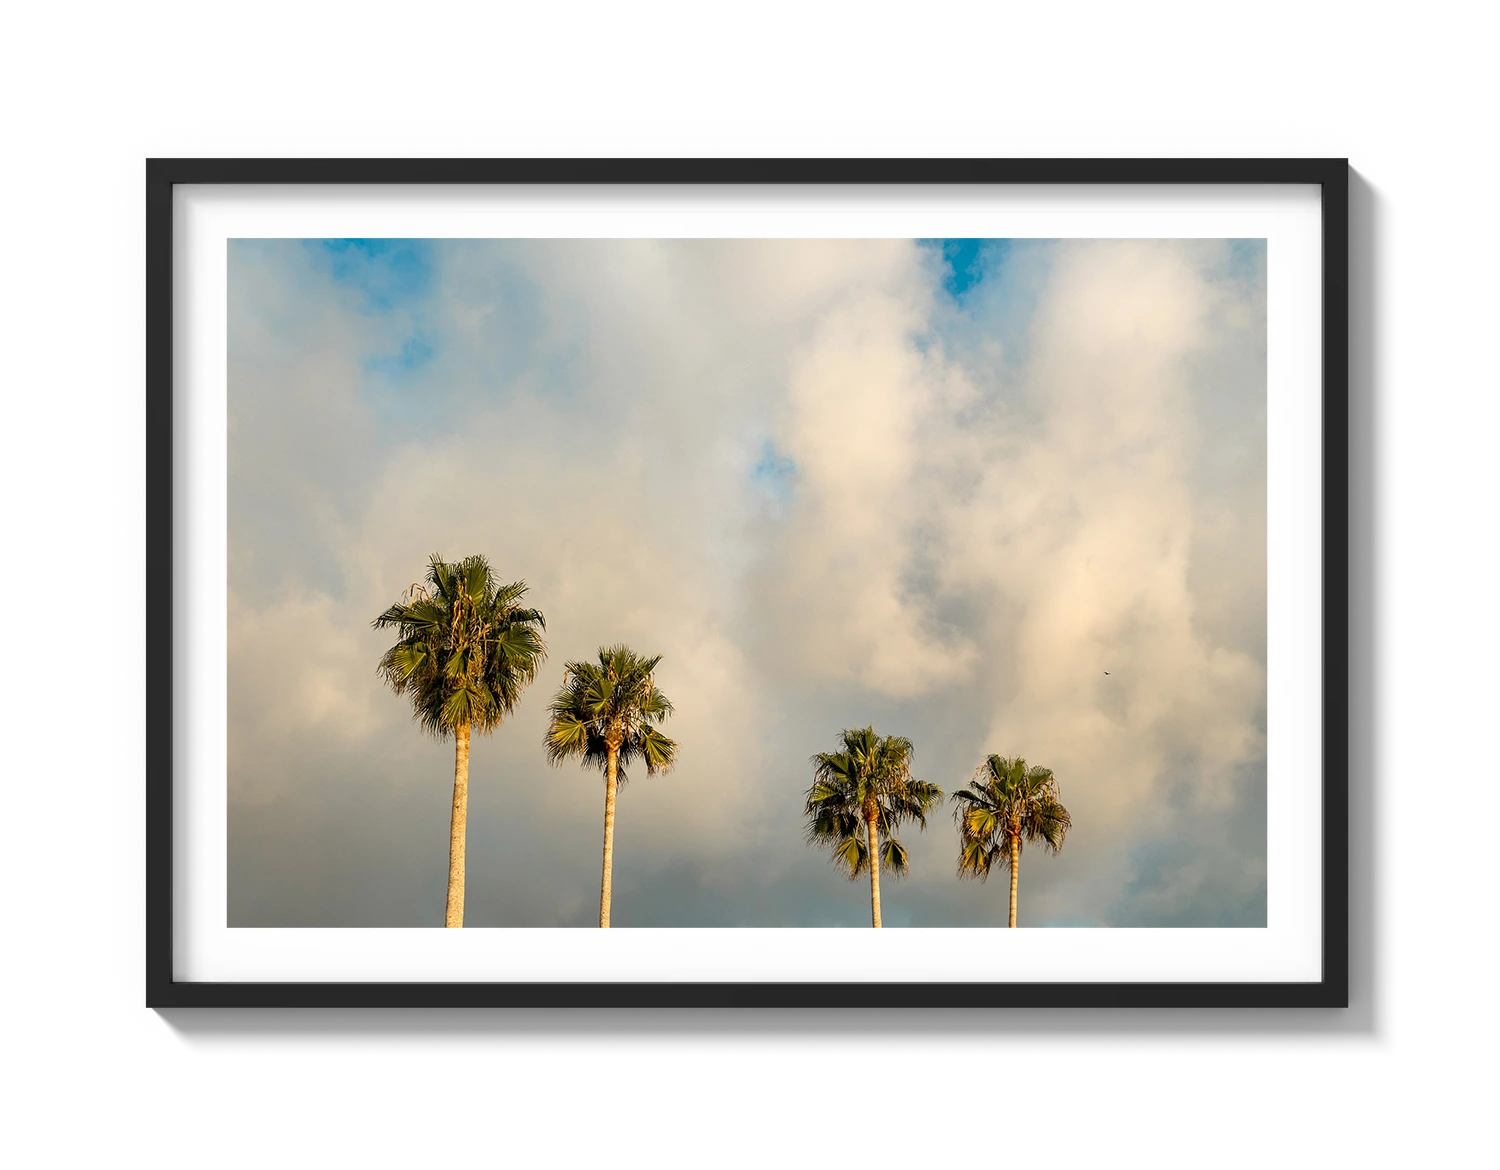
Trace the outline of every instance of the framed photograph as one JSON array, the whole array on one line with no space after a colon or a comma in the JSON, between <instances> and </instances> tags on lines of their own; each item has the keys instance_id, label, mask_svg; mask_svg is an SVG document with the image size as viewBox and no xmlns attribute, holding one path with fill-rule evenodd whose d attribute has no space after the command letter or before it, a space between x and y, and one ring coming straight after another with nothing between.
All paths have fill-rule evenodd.
<instances>
[{"instance_id":1,"label":"framed photograph","mask_svg":"<svg viewBox=\"0 0 1500 1170\"><path fill-rule=\"evenodd\" d=\"M1347 1002L1347 161L1291 160L150 160L147 165L147 1003L151 1006L1345 1006Z\"/></svg>"}]
</instances>

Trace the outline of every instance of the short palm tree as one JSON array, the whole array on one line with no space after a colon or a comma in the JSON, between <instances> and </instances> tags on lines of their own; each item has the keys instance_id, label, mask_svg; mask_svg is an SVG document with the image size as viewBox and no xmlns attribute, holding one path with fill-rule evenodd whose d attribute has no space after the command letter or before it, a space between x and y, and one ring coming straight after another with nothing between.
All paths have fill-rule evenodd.
<instances>
[{"instance_id":1,"label":"short palm tree","mask_svg":"<svg viewBox=\"0 0 1500 1170\"><path fill-rule=\"evenodd\" d=\"M879 878L882 868L899 877L909 871L908 853L894 835L900 824L913 819L925 830L927 813L943 798L940 788L911 776L912 741L900 736L881 737L871 727L840 731L840 751L813 755L815 778L805 797L809 842L830 848L835 866L846 870L851 881L867 870L870 877L872 927L882 926Z\"/></svg>"},{"instance_id":2,"label":"short palm tree","mask_svg":"<svg viewBox=\"0 0 1500 1170\"><path fill-rule=\"evenodd\" d=\"M654 672L662 656L641 657L622 644L599 649L597 661L567 662L563 684L552 699L545 745L549 763L556 765L576 757L584 767L597 767L605 778L605 809L599 926L610 927L614 825L618 787L627 780L625 766L640 760L649 776L671 769L676 760L677 744L657 729L673 711L672 704L655 684Z\"/></svg>"},{"instance_id":3,"label":"short palm tree","mask_svg":"<svg viewBox=\"0 0 1500 1170\"><path fill-rule=\"evenodd\" d=\"M1049 768L1028 765L1022 757L1008 758L992 753L977 770L968 787L953 794L960 839L959 875L985 880L996 863L1010 867L1009 927L1016 928L1019 859L1025 842L1040 843L1050 852L1057 853L1072 822L1068 811L1060 802L1056 778Z\"/></svg>"},{"instance_id":4,"label":"short palm tree","mask_svg":"<svg viewBox=\"0 0 1500 1170\"><path fill-rule=\"evenodd\" d=\"M513 711L524 688L532 681L547 652L542 635L546 623L541 612L520 605L528 587L522 582L498 584L486 558L475 555L453 563L432 555L424 584L417 584L371 623L377 629L396 629L399 640L382 656L377 670L397 694L410 698L415 719L424 730L440 738L454 737L456 747L445 927L463 926L469 752L471 732L490 733Z\"/></svg>"}]
</instances>

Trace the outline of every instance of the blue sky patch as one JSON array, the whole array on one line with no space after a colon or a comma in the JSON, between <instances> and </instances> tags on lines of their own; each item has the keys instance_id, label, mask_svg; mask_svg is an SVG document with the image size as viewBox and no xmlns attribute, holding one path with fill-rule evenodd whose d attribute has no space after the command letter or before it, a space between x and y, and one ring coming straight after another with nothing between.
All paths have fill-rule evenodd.
<instances>
[{"instance_id":1,"label":"blue sky patch","mask_svg":"<svg viewBox=\"0 0 1500 1170\"><path fill-rule=\"evenodd\" d=\"M988 271L1000 264L1009 250L1010 240L1004 239L960 238L921 240L923 245L940 250L948 272L943 281L945 290L956 300L962 299L969 290L983 279Z\"/></svg>"},{"instance_id":2,"label":"blue sky patch","mask_svg":"<svg viewBox=\"0 0 1500 1170\"><path fill-rule=\"evenodd\" d=\"M372 356L365 361L365 370L391 376L409 373L427 364L433 356L435 351L432 345L419 333L407 339L394 354Z\"/></svg>"},{"instance_id":3,"label":"blue sky patch","mask_svg":"<svg viewBox=\"0 0 1500 1170\"><path fill-rule=\"evenodd\" d=\"M797 470L795 460L780 454L773 441L767 438L762 445L761 456L752 469L752 478L776 498L784 499L790 495Z\"/></svg>"},{"instance_id":4,"label":"blue sky patch","mask_svg":"<svg viewBox=\"0 0 1500 1170\"><path fill-rule=\"evenodd\" d=\"M332 279L363 294L366 312L381 313L408 305L426 296L432 287L434 266L431 241L398 239L335 239L310 242L319 253Z\"/></svg>"},{"instance_id":5,"label":"blue sky patch","mask_svg":"<svg viewBox=\"0 0 1500 1170\"><path fill-rule=\"evenodd\" d=\"M1263 238L1229 239L1229 258L1228 273L1232 280L1243 281L1263 279L1265 270L1267 251L1267 241Z\"/></svg>"}]
</instances>

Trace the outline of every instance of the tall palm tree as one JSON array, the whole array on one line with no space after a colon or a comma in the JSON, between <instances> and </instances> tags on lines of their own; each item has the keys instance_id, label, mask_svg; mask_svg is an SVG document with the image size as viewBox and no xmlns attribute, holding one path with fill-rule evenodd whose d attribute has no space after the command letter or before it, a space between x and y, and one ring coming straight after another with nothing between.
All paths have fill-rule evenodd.
<instances>
[{"instance_id":1,"label":"tall palm tree","mask_svg":"<svg viewBox=\"0 0 1500 1170\"><path fill-rule=\"evenodd\" d=\"M911 776L912 741L900 736L881 737L871 727L840 731L841 750L811 756L816 779L805 795L809 843L830 847L835 865L847 871L851 881L867 870L870 877L872 927L881 928L880 869L886 869L898 877L909 871L908 853L893 833L903 822L914 820L925 830L927 813L943 798L940 788Z\"/></svg>"},{"instance_id":2,"label":"tall palm tree","mask_svg":"<svg viewBox=\"0 0 1500 1170\"><path fill-rule=\"evenodd\" d=\"M584 767L598 767L605 777L605 809L599 926L610 927L613 842L617 791L627 778L624 766L641 760L648 776L672 769L676 759L677 744L657 729L673 711L672 704L655 684L654 672L662 656L641 657L622 644L599 649L597 661L571 661L566 664L563 684L552 699L545 745L549 763L559 765L568 758L578 758Z\"/></svg>"},{"instance_id":3,"label":"tall palm tree","mask_svg":"<svg viewBox=\"0 0 1500 1170\"><path fill-rule=\"evenodd\" d=\"M959 874L963 877L978 877L982 882L996 863L1010 867L1009 927L1017 926L1017 897L1019 861L1024 842L1041 843L1049 852L1057 853L1072 822L1068 810L1060 803L1057 781L1051 769L1030 765L1021 757L1008 758L991 753L975 773L967 788L953 794L960 839Z\"/></svg>"},{"instance_id":4,"label":"tall palm tree","mask_svg":"<svg viewBox=\"0 0 1500 1170\"><path fill-rule=\"evenodd\" d=\"M445 927L463 926L468 773L471 732L489 733L512 713L523 689L532 681L545 656L543 613L520 605L528 587L522 582L498 583L486 558L476 555L452 563L432 555L424 584L416 584L372 622L375 629L396 629L399 639L382 656L377 670L397 694L410 697L414 718L424 730L440 738L453 737L456 745Z\"/></svg>"}]
</instances>

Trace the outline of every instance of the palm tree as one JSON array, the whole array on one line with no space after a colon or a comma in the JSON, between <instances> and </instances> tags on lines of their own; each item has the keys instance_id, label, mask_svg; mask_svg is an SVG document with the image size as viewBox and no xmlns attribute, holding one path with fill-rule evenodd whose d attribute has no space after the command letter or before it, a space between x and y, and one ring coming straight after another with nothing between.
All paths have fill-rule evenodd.
<instances>
[{"instance_id":1,"label":"palm tree","mask_svg":"<svg viewBox=\"0 0 1500 1170\"><path fill-rule=\"evenodd\" d=\"M374 629L395 628L399 640L382 656L377 670L397 694L410 697L414 717L423 730L441 739L452 735L456 744L445 927L463 926L469 748L471 732L489 733L512 713L523 689L532 681L546 654L543 613L520 605L528 587L522 581L499 585L486 558L476 555L451 563L432 555L424 584L416 584L372 622Z\"/></svg>"},{"instance_id":2,"label":"palm tree","mask_svg":"<svg viewBox=\"0 0 1500 1170\"><path fill-rule=\"evenodd\" d=\"M975 773L967 788L953 794L960 838L959 873L961 877L978 877L982 882L996 863L1010 867L1009 927L1017 926L1017 896L1019 860L1024 842L1041 843L1049 852L1057 853L1072 822L1068 811L1060 802L1056 778L1049 768L1028 765L1024 759L991 754Z\"/></svg>"},{"instance_id":3,"label":"palm tree","mask_svg":"<svg viewBox=\"0 0 1500 1170\"><path fill-rule=\"evenodd\" d=\"M641 657L622 644L599 649L597 661L567 662L563 683L550 704L551 720L544 740L548 759L554 766L576 756L584 767L598 767L605 777L605 809L599 926L610 927L614 824L618 788L628 779L623 766L642 760L648 776L672 769L676 759L677 744L656 729L673 711L672 704L654 683L654 672L662 656Z\"/></svg>"},{"instance_id":4,"label":"palm tree","mask_svg":"<svg viewBox=\"0 0 1500 1170\"><path fill-rule=\"evenodd\" d=\"M811 756L816 778L806 795L805 814L808 819L808 842L831 848L833 862L853 880L868 869L870 879L872 927L881 928L880 869L886 869L898 877L909 871L908 853L893 833L905 821L914 820L925 830L927 813L943 798L939 787L911 777L911 762L915 750L910 740L899 736L880 737L869 727L840 732L841 751Z\"/></svg>"}]
</instances>

